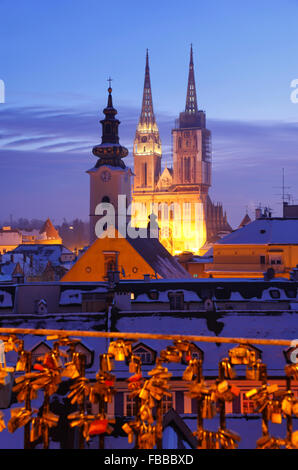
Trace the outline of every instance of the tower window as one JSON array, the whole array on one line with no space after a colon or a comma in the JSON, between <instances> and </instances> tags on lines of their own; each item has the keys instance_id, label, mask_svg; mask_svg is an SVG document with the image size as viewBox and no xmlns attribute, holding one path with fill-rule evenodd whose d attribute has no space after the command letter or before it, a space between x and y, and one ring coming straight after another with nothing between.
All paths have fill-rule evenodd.
<instances>
[{"instance_id":1,"label":"tower window","mask_svg":"<svg viewBox=\"0 0 298 470\"><path fill-rule=\"evenodd\" d=\"M117 271L118 267L118 252L107 252L102 254L104 254L104 260L105 274L106 276L111 272Z\"/></svg>"},{"instance_id":2,"label":"tower window","mask_svg":"<svg viewBox=\"0 0 298 470\"><path fill-rule=\"evenodd\" d=\"M104 203L110 203L110 198L107 196L103 196L102 201Z\"/></svg>"},{"instance_id":3,"label":"tower window","mask_svg":"<svg viewBox=\"0 0 298 470\"><path fill-rule=\"evenodd\" d=\"M147 163L144 163L144 166L143 179L144 186L147 186Z\"/></svg>"}]
</instances>

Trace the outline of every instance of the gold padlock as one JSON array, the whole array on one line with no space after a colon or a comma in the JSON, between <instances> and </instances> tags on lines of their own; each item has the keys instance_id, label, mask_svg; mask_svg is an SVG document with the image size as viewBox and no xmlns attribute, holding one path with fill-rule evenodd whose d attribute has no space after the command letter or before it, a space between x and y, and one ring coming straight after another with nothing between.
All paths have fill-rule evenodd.
<instances>
[{"instance_id":1,"label":"gold padlock","mask_svg":"<svg viewBox=\"0 0 298 470\"><path fill-rule=\"evenodd\" d=\"M221 382L217 385L217 389L220 394L224 393L225 392L229 389L229 385L227 381L226 380Z\"/></svg>"},{"instance_id":2,"label":"gold padlock","mask_svg":"<svg viewBox=\"0 0 298 470\"><path fill-rule=\"evenodd\" d=\"M100 370L103 372L110 372L113 368L113 356L110 354L106 354L106 353L104 354L100 354Z\"/></svg>"}]
</instances>

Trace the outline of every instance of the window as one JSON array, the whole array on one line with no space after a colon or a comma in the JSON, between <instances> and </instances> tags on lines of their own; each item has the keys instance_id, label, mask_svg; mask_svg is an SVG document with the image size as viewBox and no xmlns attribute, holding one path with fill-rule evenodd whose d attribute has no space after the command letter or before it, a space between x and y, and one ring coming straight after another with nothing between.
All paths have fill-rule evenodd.
<instances>
[{"instance_id":1,"label":"window","mask_svg":"<svg viewBox=\"0 0 298 470\"><path fill-rule=\"evenodd\" d=\"M125 416L131 417L136 416L137 411L136 408L136 402L135 398L132 398L129 393L125 393L124 396L124 412Z\"/></svg>"},{"instance_id":2,"label":"window","mask_svg":"<svg viewBox=\"0 0 298 470\"><path fill-rule=\"evenodd\" d=\"M146 186L147 186L147 163L144 163L143 166L143 185Z\"/></svg>"},{"instance_id":3,"label":"window","mask_svg":"<svg viewBox=\"0 0 298 470\"><path fill-rule=\"evenodd\" d=\"M266 263L266 259L264 255L261 255L260 258L260 264L264 265Z\"/></svg>"},{"instance_id":4,"label":"window","mask_svg":"<svg viewBox=\"0 0 298 470\"><path fill-rule=\"evenodd\" d=\"M158 291L154 290L150 290L152 291L149 291L148 296L151 300L158 300L159 296L159 295Z\"/></svg>"},{"instance_id":5,"label":"window","mask_svg":"<svg viewBox=\"0 0 298 470\"><path fill-rule=\"evenodd\" d=\"M281 255L270 255L270 264L273 265L281 265L282 263L282 259Z\"/></svg>"},{"instance_id":6,"label":"window","mask_svg":"<svg viewBox=\"0 0 298 470\"><path fill-rule=\"evenodd\" d=\"M184 296L183 292L179 292L177 293L171 293L169 294L170 308L172 310L183 310L184 308Z\"/></svg>"},{"instance_id":7,"label":"window","mask_svg":"<svg viewBox=\"0 0 298 470\"><path fill-rule=\"evenodd\" d=\"M106 275L111 272L117 271L118 269L118 252L105 252L104 255L104 259L105 275Z\"/></svg>"},{"instance_id":8,"label":"window","mask_svg":"<svg viewBox=\"0 0 298 470\"><path fill-rule=\"evenodd\" d=\"M171 396L163 396L162 402L163 414L167 413L168 411L172 409L174 405L173 404L173 396L171 393Z\"/></svg>"},{"instance_id":9,"label":"window","mask_svg":"<svg viewBox=\"0 0 298 470\"><path fill-rule=\"evenodd\" d=\"M140 357L142 364L152 364L154 358L152 353L150 350L143 347L139 347L133 350L133 354L139 357Z\"/></svg>"},{"instance_id":10,"label":"window","mask_svg":"<svg viewBox=\"0 0 298 470\"><path fill-rule=\"evenodd\" d=\"M271 298L275 299L279 299L280 298L280 294L279 290L275 289L272 289L269 291Z\"/></svg>"},{"instance_id":11,"label":"window","mask_svg":"<svg viewBox=\"0 0 298 470\"><path fill-rule=\"evenodd\" d=\"M244 393L240 395L242 395L242 413L245 414L249 414L254 413L254 401L249 399L245 396L245 393Z\"/></svg>"}]
</instances>

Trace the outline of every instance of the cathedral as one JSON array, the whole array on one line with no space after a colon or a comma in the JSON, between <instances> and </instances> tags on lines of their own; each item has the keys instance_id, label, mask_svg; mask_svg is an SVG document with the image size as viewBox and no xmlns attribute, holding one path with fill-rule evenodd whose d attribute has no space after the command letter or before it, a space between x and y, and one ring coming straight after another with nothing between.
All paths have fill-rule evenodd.
<instances>
[{"instance_id":1,"label":"cathedral","mask_svg":"<svg viewBox=\"0 0 298 470\"><path fill-rule=\"evenodd\" d=\"M211 132L206 128L206 113L198 108L194 69L193 50L191 45L185 110L181 112L172 131L173 159L171 168L162 165L162 145L154 112L151 85L148 50L146 56L145 77L141 112L135 135L133 150L134 166L134 179L132 195L132 216L133 224L137 227L147 227L148 218L153 212L156 216L159 228L159 240L173 256L187 251L201 255L207 251L211 243L217 240L223 235L232 231L221 204L214 204L209 197L208 192L211 185L211 162L212 158L211 143Z\"/></svg>"}]
</instances>

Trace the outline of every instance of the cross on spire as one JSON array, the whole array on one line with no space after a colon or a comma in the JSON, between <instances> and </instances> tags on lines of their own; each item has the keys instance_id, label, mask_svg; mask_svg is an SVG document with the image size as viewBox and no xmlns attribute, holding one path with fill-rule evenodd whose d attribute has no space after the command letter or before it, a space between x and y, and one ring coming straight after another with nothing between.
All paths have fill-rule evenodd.
<instances>
[{"instance_id":1,"label":"cross on spire","mask_svg":"<svg viewBox=\"0 0 298 470\"><path fill-rule=\"evenodd\" d=\"M113 78L112 80L110 76L107 80L109 83L109 89L111 89L111 83L113 80Z\"/></svg>"}]
</instances>

